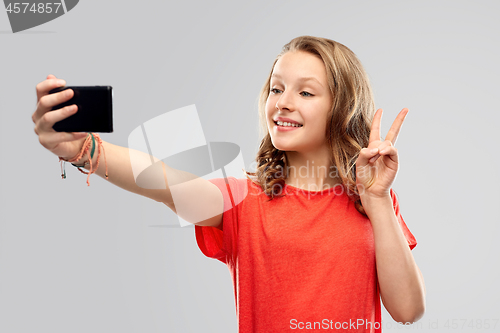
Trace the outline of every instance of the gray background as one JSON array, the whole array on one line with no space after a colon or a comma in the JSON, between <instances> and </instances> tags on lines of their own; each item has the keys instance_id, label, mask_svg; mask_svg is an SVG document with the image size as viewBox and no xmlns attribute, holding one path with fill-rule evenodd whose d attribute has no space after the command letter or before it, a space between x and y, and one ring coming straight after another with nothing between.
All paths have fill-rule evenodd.
<instances>
[{"instance_id":1,"label":"gray background","mask_svg":"<svg viewBox=\"0 0 500 333\"><path fill-rule=\"evenodd\" d=\"M413 253L425 278L427 290L427 313L412 331L442 331L469 331L495 331L477 327L500 317L498 218L499 191L497 131L500 118L498 99L500 64L498 2L492 1L320 1L240 1L106 1L86 0L60 18L22 33L11 34L6 12L0 9L0 44L1 51L0 108L1 114L0 332L236 332L233 290L228 269L220 262L204 257L196 245L193 228L176 228L178 218L167 207L155 201L125 191L92 174L88 188L85 176L67 164L68 179L61 181L59 159L40 145L30 118L35 108L35 85L51 73L66 80L69 85L113 85L115 133L101 135L103 140L126 147L129 132L152 117L195 103L208 141L231 141L241 147L246 165L250 168L259 144L257 95L281 46L298 35L312 35L331 38L347 45L360 57L372 81L377 106L385 109L381 130L384 137L397 113L405 106L410 109L397 143L402 164L393 188L399 193L402 215L419 242ZM386 331L404 330L383 313ZM452 319L460 326L467 320L464 329L452 329Z\"/></svg>"}]
</instances>

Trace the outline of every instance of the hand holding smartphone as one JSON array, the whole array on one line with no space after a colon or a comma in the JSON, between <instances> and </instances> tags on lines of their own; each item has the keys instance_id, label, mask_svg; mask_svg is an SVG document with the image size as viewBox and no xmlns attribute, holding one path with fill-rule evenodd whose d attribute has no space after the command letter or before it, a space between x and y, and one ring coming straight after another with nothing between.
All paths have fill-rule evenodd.
<instances>
[{"instance_id":1,"label":"hand holding smartphone","mask_svg":"<svg viewBox=\"0 0 500 333\"><path fill-rule=\"evenodd\" d=\"M53 107L52 110L57 110L73 104L77 105L78 111L74 114L62 120L55 123L52 128L58 132L90 132L109 133L113 132L112 102L113 96L112 86L70 86L66 87L61 87L50 90L49 94L59 92L68 89L72 89L75 95L69 100Z\"/></svg>"}]
</instances>

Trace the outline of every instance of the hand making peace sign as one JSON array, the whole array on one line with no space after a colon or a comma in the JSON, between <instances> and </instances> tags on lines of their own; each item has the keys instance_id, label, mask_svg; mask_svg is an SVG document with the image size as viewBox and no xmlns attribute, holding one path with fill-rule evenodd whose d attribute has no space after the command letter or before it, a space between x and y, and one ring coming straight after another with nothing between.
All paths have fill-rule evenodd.
<instances>
[{"instance_id":1,"label":"hand making peace sign","mask_svg":"<svg viewBox=\"0 0 500 333\"><path fill-rule=\"evenodd\" d=\"M387 134L385 141L381 141L380 132L380 125L382 114L382 109L378 109L374 116L371 129L368 147L362 149L356 162L356 182L360 195L367 195L375 197L382 197L390 195L390 188L396 176L399 167L398 158L398 151L394 146L404 120L409 110L405 108L398 114Z\"/></svg>"}]
</instances>

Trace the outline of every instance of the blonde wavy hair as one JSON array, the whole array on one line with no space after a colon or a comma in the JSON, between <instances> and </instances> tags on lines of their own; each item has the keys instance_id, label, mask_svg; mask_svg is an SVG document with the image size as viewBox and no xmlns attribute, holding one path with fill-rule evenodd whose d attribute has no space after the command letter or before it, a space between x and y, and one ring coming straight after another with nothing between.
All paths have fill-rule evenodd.
<instances>
[{"instance_id":1,"label":"blonde wavy hair","mask_svg":"<svg viewBox=\"0 0 500 333\"><path fill-rule=\"evenodd\" d=\"M259 186L272 199L285 195L280 195L287 179L287 173L282 170L288 170L285 152L277 149L273 145L267 127L265 112L265 107L270 91L271 76L275 65L281 56L288 52L295 51L304 51L319 57L323 62L326 68L328 85L333 101L331 109L328 113L327 129L325 134L331 153L331 165L337 167L337 173L350 199L354 201L356 209L362 214L366 215L361 203L358 190L356 186L356 175L355 164L361 149L368 146L371 126L375 110L373 95L367 74L357 56L348 48L342 44L329 39L310 36L301 36L294 39L282 47L282 52L277 56L265 83L260 92L258 107L262 134L264 134L256 158L257 168L255 173L245 171L246 177Z\"/></svg>"}]
</instances>

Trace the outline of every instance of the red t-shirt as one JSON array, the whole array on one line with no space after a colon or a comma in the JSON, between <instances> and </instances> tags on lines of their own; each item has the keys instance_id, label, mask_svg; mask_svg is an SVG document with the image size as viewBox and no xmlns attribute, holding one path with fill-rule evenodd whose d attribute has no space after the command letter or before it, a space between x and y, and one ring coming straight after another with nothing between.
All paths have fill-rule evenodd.
<instances>
[{"instance_id":1,"label":"red t-shirt","mask_svg":"<svg viewBox=\"0 0 500 333\"><path fill-rule=\"evenodd\" d=\"M255 184L248 179L229 177L209 180L221 190L224 198L223 229L195 226L196 240L201 251L207 256L224 262L229 268L233 282L239 333L305 331L381 332L381 304L376 272L374 237L370 220L358 212L341 185L321 191L306 191L286 184L284 190L288 195L268 201L269 197ZM416 240L407 227L400 213L397 199L391 188L395 213L411 250L417 245ZM230 196L226 182L227 180L231 192Z\"/></svg>"}]
</instances>

